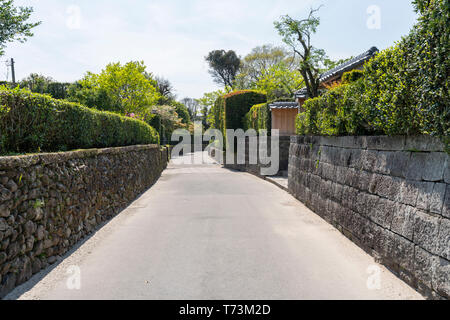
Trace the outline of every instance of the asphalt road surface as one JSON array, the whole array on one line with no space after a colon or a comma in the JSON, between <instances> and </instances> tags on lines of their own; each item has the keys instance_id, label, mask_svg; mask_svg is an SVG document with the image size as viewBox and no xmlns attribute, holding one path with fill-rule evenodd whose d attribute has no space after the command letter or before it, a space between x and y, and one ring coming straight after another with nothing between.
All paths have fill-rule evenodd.
<instances>
[{"instance_id":1,"label":"asphalt road surface","mask_svg":"<svg viewBox=\"0 0 450 320\"><path fill-rule=\"evenodd\" d=\"M196 166L171 163L158 182L128 208L64 258L59 264L42 272L10 294L7 299L224 299L268 299L423 299L420 295L396 277L336 230L287 193L270 183L249 174L230 171L212 163Z\"/></svg>"}]
</instances>

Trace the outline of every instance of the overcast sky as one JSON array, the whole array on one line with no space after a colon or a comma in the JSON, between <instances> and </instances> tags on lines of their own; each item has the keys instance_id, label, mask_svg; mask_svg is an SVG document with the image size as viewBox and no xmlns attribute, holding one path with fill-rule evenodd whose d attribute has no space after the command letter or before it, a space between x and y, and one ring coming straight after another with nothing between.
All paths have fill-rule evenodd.
<instances>
[{"instance_id":1,"label":"overcast sky","mask_svg":"<svg viewBox=\"0 0 450 320\"><path fill-rule=\"evenodd\" d=\"M373 46L383 49L392 45L410 30L415 23L416 17L410 0L229 0L225 1L213 0L16 0L15 3L34 7L33 20L41 20L43 24L35 29L35 36L25 44L15 43L9 44L2 61L13 56L16 62L16 78L21 79L32 73L39 73L61 81L74 81L80 79L86 71L99 72L107 63L120 61L124 63L131 60L143 60L151 73L168 78L174 86L179 99L187 96L197 98L218 88L211 80L204 58L212 49L233 49L241 56L248 54L253 47L264 44L282 44L273 24L281 15L288 14L296 18L305 18L311 6L323 5L320 11L321 25L313 41L317 47L325 49L331 58L338 59L360 54ZM0 80L5 80L8 70L3 61L0 67Z\"/></svg>"}]
</instances>

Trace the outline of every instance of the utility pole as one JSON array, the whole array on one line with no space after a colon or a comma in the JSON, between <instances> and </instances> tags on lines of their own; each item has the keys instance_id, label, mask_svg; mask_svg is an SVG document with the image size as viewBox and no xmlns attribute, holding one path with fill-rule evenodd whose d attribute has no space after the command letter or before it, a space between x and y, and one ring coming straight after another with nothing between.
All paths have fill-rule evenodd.
<instances>
[{"instance_id":1,"label":"utility pole","mask_svg":"<svg viewBox=\"0 0 450 320\"><path fill-rule=\"evenodd\" d=\"M14 86L16 82L15 75L15 68L14 66L15 62L13 58L12 58L8 61L6 61L6 65L11 67L12 78L12 82L13 86Z\"/></svg>"},{"instance_id":2,"label":"utility pole","mask_svg":"<svg viewBox=\"0 0 450 320\"><path fill-rule=\"evenodd\" d=\"M11 66L12 78L12 82L14 86L16 84L15 73L15 69L14 65L15 63L13 58L11 58Z\"/></svg>"}]
</instances>

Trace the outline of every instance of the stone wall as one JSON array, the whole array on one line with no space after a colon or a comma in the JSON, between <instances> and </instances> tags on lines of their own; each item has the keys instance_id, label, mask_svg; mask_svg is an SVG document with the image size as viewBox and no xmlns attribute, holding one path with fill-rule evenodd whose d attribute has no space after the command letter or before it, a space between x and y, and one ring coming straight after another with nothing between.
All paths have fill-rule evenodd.
<instances>
[{"instance_id":1,"label":"stone wall","mask_svg":"<svg viewBox=\"0 0 450 320\"><path fill-rule=\"evenodd\" d=\"M249 139L247 136L246 140L245 157L245 164L237 164L237 155L234 155L234 159L235 159L233 164L226 163L225 168L251 173L260 176L262 167L269 167L259 163L255 165L250 163L249 158L250 147L249 143ZM280 163L278 174L288 170L289 160L290 137L286 136L280 136L279 139L279 165ZM269 151L271 147L270 142L270 138L269 136L267 149L268 147ZM259 142L258 147L259 149ZM224 158L225 161L225 155Z\"/></svg>"},{"instance_id":2,"label":"stone wall","mask_svg":"<svg viewBox=\"0 0 450 320\"><path fill-rule=\"evenodd\" d=\"M93 231L99 225L113 217L125 208L143 192L156 182L168 163L169 155L168 149L152 145L117 148L85 150L71 152L12 157L0 157L0 299L16 286L25 282L34 274L54 263L74 245Z\"/></svg>"},{"instance_id":3,"label":"stone wall","mask_svg":"<svg viewBox=\"0 0 450 320\"><path fill-rule=\"evenodd\" d=\"M297 198L339 230L425 296L432 299L450 298L450 160L439 140L429 137L341 137L337 138L301 136L291 138L289 169L289 190Z\"/></svg>"}]
</instances>

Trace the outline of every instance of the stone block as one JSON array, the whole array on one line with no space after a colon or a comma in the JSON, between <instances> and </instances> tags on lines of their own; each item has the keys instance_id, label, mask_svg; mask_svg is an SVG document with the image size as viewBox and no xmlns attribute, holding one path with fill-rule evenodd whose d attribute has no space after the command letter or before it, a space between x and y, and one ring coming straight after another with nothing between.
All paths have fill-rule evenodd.
<instances>
[{"instance_id":1,"label":"stone block","mask_svg":"<svg viewBox=\"0 0 450 320\"><path fill-rule=\"evenodd\" d=\"M447 184L446 189L446 194L442 211L442 215L447 218L450 218L450 184Z\"/></svg>"},{"instance_id":2,"label":"stone block","mask_svg":"<svg viewBox=\"0 0 450 320\"><path fill-rule=\"evenodd\" d=\"M415 213L414 231L413 242L417 245L430 252L430 253L437 254L437 243L439 232L440 219L424 212L419 211Z\"/></svg>"},{"instance_id":3,"label":"stone block","mask_svg":"<svg viewBox=\"0 0 450 320\"><path fill-rule=\"evenodd\" d=\"M394 201L398 200L400 193L401 185L402 181L401 179L385 175L380 175L374 174L371 181L369 189L370 192L389 199Z\"/></svg>"},{"instance_id":4,"label":"stone block","mask_svg":"<svg viewBox=\"0 0 450 320\"><path fill-rule=\"evenodd\" d=\"M450 220L448 219L442 219L441 222L439 230L439 234L437 242L437 254L441 257L446 258L444 259L450 260Z\"/></svg>"},{"instance_id":5,"label":"stone block","mask_svg":"<svg viewBox=\"0 0 450 320\"><path fill-rule=\"evenodd\" d=\"M322 172L321 170L322 177L328 180L332 181L336 181L336 168L334 165L327 163L323 163L322 166Z\"/></svg>"},{"instance_id":6,"label":"stone block","mask_svg":"<svg viewBox=\"0 0 450 320\"><path fill-rule=\"evenodd\" d=\"M359 149L365 149L367 146L367 142L366 137L362 136L341 136L343 137L339 137L340 142L340 146L344 148Z\"/></svg>"},{"instance_id":7,"label":"stone block","mask_svg":"<svg viewBox=\"0 0 450 320\"><path fill-rule=\"evenodd\" d=\"M414 207L398 204L397 203L394 213L392 222L391 229L394 233L398 234L412 241L413 240L414 230L415 216L417 211Z\"/></svg>"},{"instance_id":8,"label":"stone block","mask_svg":"<svg viewBox=\"0 0 450 320\"><path fill-rule=\"evenodd\" d=\"M446 155L446 159L447 158L445 165L444 174L444 182L448 184L450 184L450 157L447 153Z\"/></svg>"},{"instance_id":9,"label":"stone block","mask_svg":"<svg viewBox=\"0 0 450 320\"><path fill-rule=\"evenodd\" d=\"M422 180L423 172L424 168L426 167L428 154L427 153L417 152L413 152L411 155L406 172L406 179L411 180L415 180L420 181Z\"/></svg>"},{"instance_id":10,"label":"stone block","mask_svg":"<svg viewBox=\"0 0 450 320\"><path fill-rule=\"evenodd\" d=\"M409 161L411 157L411 153L402 151L392 152L392 157L389 164L388 163L389 170L391 175L396 177L405 178L407 169L409 164Z\"/></svg>"},{"instance_id":11,"label":"stone block","mask_svg":"<svg viewBox=\"0 0 450 320\"><path fill-rule=\"evenodd\" d=\"M444 205L446 189L446 184L440 183L436 183L433 188L433 191L431 196L430 205L430 211L437 214L441 214Z\"/></svg>"},{"instance_id":12,"label":"stone block","mask_svg":"<svg viewBox=\"0 0 450 320\"><path fill-rule=\"evenodd\" d=\"M363 151L362 152L362 166L363 170L370 172L374 172L376 163L377 163L378 153L377 151L369 150L365 150Z\"/></svg>"},{"instance_id":13,"label":"stone block","mask_svg":"<svg viewBox=\"0 0 450 320\"><path fill-rule=\"evenodd\" d=\"M418 194L419 194L420 182L414 181L409 181L407 180L402 183L399 197L399 201L404 204L406 204L412 206L416 206L417 202Z\"/></svg>"},{"instance_id":14,"label":"stone block","mask_svg":"<svg viewBox=\"0 0 450 320\"><path fill-rule=\"evenodd\" d=\"M450 263L448 260L440 258L436 264L435 271L433 277L433 287L441 296L449 298L450 296Z\"/></svg>"},{"instance_id":15,"label":"stone block","mask_svg":"<svg viewBox=\"0 0 450 320\"><path fill-rule=\"evenodd\" d=\"M359 171L358 179L357 183L358 182L357 188L362 191L366 191L365 192L369 190L370 182L372 178L373 174L366 171L360 170L362 171Z\"/></svg>"},{"instance_id":16,"label":"stone block","mask_svg":"<svg viewBox=\"0 0 450 320\"><path fill-rule=\"evenodd\" d=\"M434 275L436 267L438 263L438 257L429 253L416 245L415 249L414 262L414 275L418 281L424 284L429 288L432 288L433 275Z\"/></svg>"},{"instance_id":17,"label":"stone block","mask_svg":"<svg viewBox=\"0 0 450 320\"><path fill-rule=\"evenodd\" d=\"M417 184L418 190L418 194L416 206L417 208L425 211L429 211L433 192L434 184L435 183L427 182L418 182Z\"/></svg>"},{"instance_id":18,"label":"stone block","mask_svg":"<svg viewBox=\"0 0 450 320\"><path fill-rule=\"evenodd\" d=\"M389 265L393 265L397 264L401 267L407 270L413 270L414 264L414 244L400 236L388 230L384 229L379 229L374 238L374 248L381 256L384 263Z\"/></svg>"},{"instance_id":19,"label":"stone block","mask_svg":"<svg viewBox=\"0 0 450 320\"><path fill-rule=\"evenodd\" d=\"M407 136L405 144L405 150L415 151L432 152L438 152L444 150L444 145L439 138L426 135L421 135L419 136Z\"/></svg>"},{"instance_id":20,"label":"stone block","mask_svg":"<svg viewBox=\"0 0 450 320\"><path fill-rule=\"evenodd\" d=\"M350 162L352 153L352 150L350 149L340 149L339 156L339 160L337 164L340 166L349 168L348 167L350 166Z\"/></svg>"},{"instance_id":21,"label":"stone block","mask_svg":"<svg viewBox=\"0 0 450 320\"><path fill-rule=\"evenodd\" d=\"M394 153L389 151L379 151L378 154L377 160L375 164L375 172L381 174L390 175L391 171L390 167L393 162L393 157Z\"/></svg>"},{"instance_id":22,"label":"stone block","mask_svg":"<svg viewBox=\"0 0 450 320\"><path fill-rule=\"evenodd\" d=\"M392 201L383 198L379 198L377 202L375 207L368 209L368 216L370 220L387 229L390 229L391 227L393 216L395 209L395 203Z\"/></svg>"},{"instance_id":23,"label":"stone block","mask_svg":"<svg viewBox=\"0 0 450 320\"><path fill-rule=\"evenodd\" d=\"M372 195L366 193L360 192L356 198L355 205L355 211L359 213L360 215L365 216L369 215L372 211L373 209L377 207L379 199L380 199L378 196Z\"/></svg>"},{"instance_id":24,"label":"stone block","mask_svg":"<svg viewBox=\"0 0 450 320\"><path fill-rule=\"evenodd\" d=\"M367 149L371 150L394 151L400 151L404 150L406 138L403 136L369 136L366 137L367 145Z\"/></svg>"},{"instance_id":25,"label":"stone block","mask_svg":"<svg viewBox=\"0 0 450 320\"><path fill-rule=\"evenodd\" d=\"M336 179L335 181L339 183L344 184L345 179L347 172L347 168L342 166L336 166L336 172L335 170Z\"/></svg>"},{"instance_id":26,"label":"stone block","mask_svg":"<svg viewBox=\"0 0 450 320\"><path fill-rule=\"evenodd\" d=\"M422 179L426 181L438 182L444 180L444 173L447 156L444 152L432 152L427 155L426 159L425 166L422 170Z\"/></svg>"}]
</instances>

